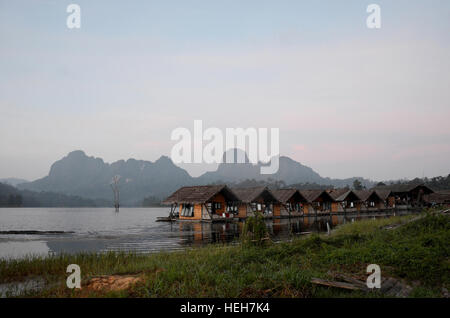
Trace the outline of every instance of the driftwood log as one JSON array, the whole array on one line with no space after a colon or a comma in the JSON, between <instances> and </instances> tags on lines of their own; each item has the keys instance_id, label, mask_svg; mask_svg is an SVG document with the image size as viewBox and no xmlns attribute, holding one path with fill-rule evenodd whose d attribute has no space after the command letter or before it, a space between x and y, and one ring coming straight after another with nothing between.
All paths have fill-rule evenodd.
<instances>
[{"instance_id":1,"label":"driftwood log","mask_svg":"<svg viewBox=\"0 0 450 318\"><path fill-rule=\"evenodd\" d=\"M360 288L359 287L349 283L333 281L320 279L318 278L312 278L311 281L311 283L324 286L333 287L351 290L360 290Z\"/></svg>"},{"instance_id":2,"label":"driftwood log","mask_svg":"<svg viewBox=\"0 0 450 318\"><path fill-rule=\"evenodd\" d=\"M311 281L312 284L349 290L357 290L365 292L374 292L378 291L383 294L393 297L406 297L412 292L412 287L405 283L404 281L390 277L382 277L381 282L381 289L372 289L368 288L365 281L362 281L355 277L346 274L338 273L328 273L336 280L326 280L318 278L312 278Z\"/></svg>"}]
</instances>

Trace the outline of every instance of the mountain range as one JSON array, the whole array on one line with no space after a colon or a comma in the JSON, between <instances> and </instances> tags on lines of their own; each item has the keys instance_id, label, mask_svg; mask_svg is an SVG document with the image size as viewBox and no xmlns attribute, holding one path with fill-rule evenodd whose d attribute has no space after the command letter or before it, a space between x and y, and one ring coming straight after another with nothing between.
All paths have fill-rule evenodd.
<instances>
[{"instance_id":1,"label":"mountain range","mask_svg":"<svg viewBox=\"0 0 450 318\"><path fill-rule=\"evenodd\" d=\"M141 160L130 159L126 161L120 160L113 163L105 163L102 159L88 156L81 149L69 153L68 155L52 164L48 176L31 182L19 183L17 187L23 190L53 192L93 199L112 200L111 180L116 174L120 176L119 184L121 205L139 206L145 197L163 198L182 186L218 183L236 183L247 180L268 181L282 181L287 185L294 184L313 183L321 185L330 185L339 187L352 185L354 180L359 179L367 188L375 184L371 181L361 178L333 179L322 177L312 169L297 162L288 157L283 156L279 157L279 169L276 174L268 175L260 175L260 168L263 163L253 164L249 163L247 156L244 163L221 163L216 171L207 172L199 177L192 177L183 169L175 165L169 157L163 156L153 162Z\"/></svg>"}]
</instances>

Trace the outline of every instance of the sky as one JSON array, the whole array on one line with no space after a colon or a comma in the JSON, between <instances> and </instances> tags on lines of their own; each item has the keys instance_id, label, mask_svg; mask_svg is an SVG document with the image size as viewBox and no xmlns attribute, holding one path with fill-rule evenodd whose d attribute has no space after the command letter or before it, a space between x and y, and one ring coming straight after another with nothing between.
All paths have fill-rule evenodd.
<instances>
[{"instance_id":1,"label":"sky","mask_svg":"<svg viewBox=\"0 0 450 318\"><path fill-rule=\"evenodd\" d=\"M0 1L0 177L15 177L33 180L47 175L52 163L77 149L110 162L131 158L154 161L162 155L169 155L176 142L171 140L171 132L180 126L193 130L194 120L202 120L204 128L280 128L280 153L312 168L324 177L341 178L356 176L379 180L445 175L449 174L450 140L450 2L446 0L414 1L397 1L203 0L135 1L78 0ZM81 29L70 29L66 27L67 5L75 3L81 7ZM370 29L366 27L367 5L377 3L381 9L381 29ZM198 164L182 164L192 176L196 176L215 167Z\"/></svg>"}]
</instances>

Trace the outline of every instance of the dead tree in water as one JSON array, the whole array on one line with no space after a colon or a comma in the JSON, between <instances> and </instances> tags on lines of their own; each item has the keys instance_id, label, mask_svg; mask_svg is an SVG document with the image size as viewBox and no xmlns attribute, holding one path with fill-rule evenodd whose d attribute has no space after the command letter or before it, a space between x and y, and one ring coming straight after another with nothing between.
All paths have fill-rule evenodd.
<instances>
[{"instance_id":1,"label":"dead tree in water","mask_svg":"<svg viewBox=\"0 0 450 318\"><path fill-rule=\"evenodd\" d=\"M119 205L120 207L119 200L119 189L118 184L120 177L121 176L117 175L113 177L111 184L110 184L113 191L114 197L114 203L115 211L118 212L119 212Z\"/></svg>"}]
</instances>

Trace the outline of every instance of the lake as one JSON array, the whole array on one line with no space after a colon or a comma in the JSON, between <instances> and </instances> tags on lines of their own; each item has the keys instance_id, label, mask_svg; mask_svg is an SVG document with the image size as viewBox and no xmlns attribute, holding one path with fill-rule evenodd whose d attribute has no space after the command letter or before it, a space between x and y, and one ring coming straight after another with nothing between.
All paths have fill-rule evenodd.
<instances>
[{"instance_id":1,"label":"lake","mask_svg":"<svg viewBox=\"0 0 450 318\"><path fill-rule=\"evenodd\" d=\"M197 246L212 243L228 243L238 238L242 230L243 222L233 223L156 222L157 216L168 216L169 208L121 208L118 214L111 208L0 208L0 258L19 258L29 255L50 255L62 253L121 251L150 252L181 249L191 246ZM340 215L331 217L325 216L316 219L312 216L303 218L267 220L267 225L272 238L276 241L289 239L304 232L313 231L326 231L328 222L332 227L342 223L354 221L361 217L348 215L344 217ZM388 217L384 213L362 217ZM25 234L24 231L40 231L34 234ZM15 231L14 234L4 234L8 231ZM56 231L65 233L47 233L50 231Z\"/></svg>"}]
</instances>

